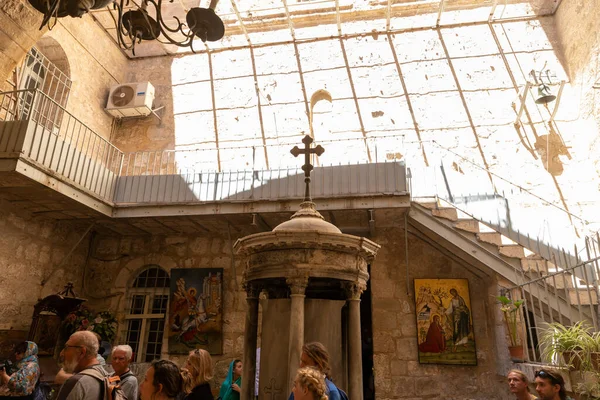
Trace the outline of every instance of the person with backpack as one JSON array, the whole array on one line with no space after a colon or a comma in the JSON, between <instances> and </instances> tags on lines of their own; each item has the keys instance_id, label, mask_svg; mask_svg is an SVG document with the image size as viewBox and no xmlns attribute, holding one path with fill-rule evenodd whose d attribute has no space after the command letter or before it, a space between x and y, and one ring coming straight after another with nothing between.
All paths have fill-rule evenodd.
<instances>
[{"instance_id":1,"label":"person with backpack","mask_svg":"<svg viewBox=\"0 0 600 400\"><path fill-rule=\"evenodd\" d=\"M99 362L97 358L99 345L96 337L91 331L77 331L71 335L60 354L61 359L63 359L63 368L66 373L73 374L62 386L59 391L57 396L57 400L102 400L110 393L107 393L107 386L104 382L108 375Z\"/></svg>"},{"instance_id":2,"label":"person with backpack","mask_svg":"<svg viewBox=\"0 0 600 400\"><path fill-rule=\"evenodd\" d=\"M138 400L138 381L131 371L129 367L132 358L133 350L129 345L118 345L113 348L111 354L111 361L114 372L112 376L115 377L119 377L119 384L125 395L130 400Z\"/></svg>"},{"instance_id":3,"label":"person with backpack","mask_svg":"<svg viewBox=\"0 0 600 400\"><path fill-rule=\"evenodd\" d=\"M308 367L312 367L319 371L325 375L326 393L329 400L349 400L345 392L337 387L331 380L331 369L329 363L329 353L323 344L319 342L312 342L304 345L302 349L300 364L300 368ZM294 391L290 395L288 400L294 400Z\"/></svg>"},{"instance_id":4,"label":"person with backpack","mask_svg":"<svg viewBox=\"0 0 600 400\"><path fill-rule=\"evenodd\" d=\"M37 357L38 349L36 343L29 341L25 341L16 346L14 352L14 357L16 364L13 372L9 374L7 370L7 366L0 367L0 385L6 385L8 392L1 395L8 396L25 400L34 399L34 392L40 376L40 370Z\"/></svg>"}]
</instances>

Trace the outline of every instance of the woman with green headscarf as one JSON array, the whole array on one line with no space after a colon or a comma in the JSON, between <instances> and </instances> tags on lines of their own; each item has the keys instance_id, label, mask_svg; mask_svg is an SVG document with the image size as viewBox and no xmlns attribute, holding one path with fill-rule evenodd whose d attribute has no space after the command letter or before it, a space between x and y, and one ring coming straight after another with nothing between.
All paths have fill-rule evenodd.
<instances>
[{"instance_id":1,"label":"woman with green headscarf","mask_svg":"<svg viewBox=\"0 0 600 400\"><path fill-rule=\"evenodd\" d=\"M240 400L241 385L242 365L242 360L236 359L230 364L227 376L220 389L219 398L222 400Z\"/></svg>"}]
</instances>

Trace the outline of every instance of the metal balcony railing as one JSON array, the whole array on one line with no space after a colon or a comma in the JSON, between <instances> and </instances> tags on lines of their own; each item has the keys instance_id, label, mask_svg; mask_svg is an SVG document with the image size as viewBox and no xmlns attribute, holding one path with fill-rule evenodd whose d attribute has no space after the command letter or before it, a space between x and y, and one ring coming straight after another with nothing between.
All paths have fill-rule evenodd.
<instances>
[{"instance_id":1,"label":"metal balcony railing","mask_svg":"<svg viewBox=\"0 0 600 400\"><path fill-rule=\"evenodd\" d=\"M549 259L561 257L564 252L574 257L584 249L584 237L591 232L589 221L563 208L560 200L550 201L511 181L498 175L450 150L432 142L445 155L436 166L422 167L408 167L409 189L412 198L436 198L444 200L459 210L482 222L516 242L540 254Z\"/></svg>"},{"instance_id":2,"label":"metal balcony railing","mask_svg":"<svg viewBox=\"0 0 600 400\"><path fill-rule=\"evenodd\" d=\"M123 157L123 153L109 142L94 132L60 105L39 90L20 90L11 92L0 92L0 158L22 158L70 184L77 186L105 201L112 202Z\"/></svg>"},{"instance_id":3,"label":"metal balcony railing","mask_svg":"<svg viewBox=\"0 0 600 400\"><path fill-rule=\"evenodd\" d=\"M304 195L304 172L300 167L257 170L220 171L210 171L202 170L202 163L206 158L206 152L201 150L188 151L184 150L140 152L126 154L117 187L115 204L141 204L190 203L224 201L235 201L287 200L302 199ZM368 196L379 195L407 195L406 170L403 162L383 162L381 163L322 166L315 167L311 175L311 192L313 198L323 198Z\"/></svg>"}]
</instances>

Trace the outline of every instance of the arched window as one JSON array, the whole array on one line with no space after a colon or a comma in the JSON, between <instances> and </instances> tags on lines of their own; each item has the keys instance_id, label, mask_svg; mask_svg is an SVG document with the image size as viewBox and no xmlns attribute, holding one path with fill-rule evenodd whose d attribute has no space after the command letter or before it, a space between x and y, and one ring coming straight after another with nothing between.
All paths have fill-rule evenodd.
<instances>
[{"instance_id":1,"label":"arched window","mask_svg":"<svg viewBox=\"0 0 600 400\"><path fill-rule=\"evenodd\" d=\"M126 315L126 331L125 342L133 348L135 362L148 362L160 358L169 293L170 279L166 271L155 265L150 265L137 276L128 292L128 297Z\"/></svg>"}]
</instances>

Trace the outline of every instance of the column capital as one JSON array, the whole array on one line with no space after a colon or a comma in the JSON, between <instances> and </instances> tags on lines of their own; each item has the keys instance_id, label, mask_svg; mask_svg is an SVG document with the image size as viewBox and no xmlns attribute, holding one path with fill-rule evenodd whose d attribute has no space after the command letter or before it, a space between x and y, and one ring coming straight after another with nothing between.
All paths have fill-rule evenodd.
<instances>
[{"instance_id":1,"label":"column capital","mask_svg":"<svg viewBox=\"0 0 600 400\"><path fill-rule=\"evenodd\" d=\"M287 278L286 281L287 285L289 286L291 295L303 295L305 294L305 290L308 284L308 277L293 277L291 278Z\"/></svg>"},{"instance_id":2,"label":"column capital","mask_svg":"<svg viewBox=\"0 0 600 400\"><path fill-rule=\"evenodd\" d=\"M345 291L348 300L360 300L360 297L363 291L366 290L366 284L361 282L342 282L342 286Z\"/></svg>"},{"instance_id":3,"label":"column capital","mask_svg":"<svg viewBox=\"0 0 600 400\"><path fill-rule=\"evenodd\" d=\"M247 299L258 299L261 291L262 291L262 286L254 282L246 282L242 285L245 290L247 295Z\"/></svg>"}]
</instances>

